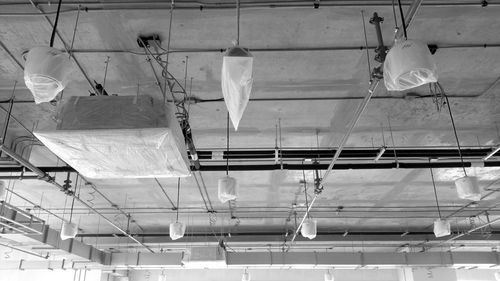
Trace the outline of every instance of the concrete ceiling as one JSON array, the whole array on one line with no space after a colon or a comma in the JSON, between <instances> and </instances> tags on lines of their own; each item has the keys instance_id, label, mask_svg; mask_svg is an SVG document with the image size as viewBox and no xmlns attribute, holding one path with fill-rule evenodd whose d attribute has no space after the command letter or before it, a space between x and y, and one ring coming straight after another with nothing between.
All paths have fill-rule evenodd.
<instances>
[{"instance_id":1,"label":"concrete ceiling","mask_svg":"<svg viewBox=\"0 0 500 281\"><path fill-rule=\"evenodd\" d=\"M394 31L393 12L389 1L342 1L345 5L335 5L334 1L321 1L320 9L313 9L312 4L302 7L249 7L252 1L242 1L240 44L249 48L255 57L253 97L276 101L250 101L237 132L231 131L230 147L244 149L275 148L276 126L281 121L283 148L317 149L337 146L368 88L369 77L364 38L362 15L364 11L369 47L377 45L375 30L367 21L375 11L384 18L383 33L386 45L391 45ZM457 5L443 5L435 1L425 1L408 30L409 37L439 46L435 56L439 71L439 79L449 96L461 144L468 147L490 147L498 144L499 94L498 80L500 75L499 1L491 1L487 7L456 0ZM73 46L75 56L90 79L103 83L105 61L109 58L106 86L107 92L120 95L147 95L161 97L148 61L136 41L138 34L159 34L165 49L168 36L169 12L167 5L146 1L83 1L64 1L58 30L66 43L71 43L79 4L90 9L80 13ZM320 232L431 232L437 211L428 169L391 169L387 170L353 170L335 171L325 182L325 189L310 214L317 220ZM224 103L216 100L222 97L220 88L221 50L231 46L235 36L235 10L222 8L189 9L197 5L179 1L173 16L171 48L169 71L183 82L186 74L189 91L201 101L190 106L190 121L197 149L220 150L225 147L226 111ZM217 220L212 226L194 177L181 180L180 219L188 224L187 234L238 233L272 233L280 235L293 230L296 210L298 221L305 213L305 199L301 185L302 171L240 171L231 173L240 183L240 194L232 218L228 205L217 201L217 181L225 172L203 172L203 177ZM452 147L456 144L447 110L438 111L432 98L418 98L431 93L426 85L407 92L388 92L381 83L347 143L349 148L408 147ZM28 128L54 128L57 107L49 104L35 105L23 81L23 72L6 50L23 65L22 53L37 45L48 45L52 27L28 1L8 0L0 4L0 40L6 48L0 51L0 100L9 100L14 82L18 80L13 116ZM175 211L157 182L151 179L92 181L103 195L132 216L131 233L168 233L168 225L175 220ZM452 216L453 231L465 231L471 228L470 216L481 215L471 221L479 225L486 221L483 211L488 210L491 221L499 216L498 193L483 191L484 198L477 206L462 208L470 202L458 199L452 181L461 175L461 168L434 169L442 212ZM20 197L13 195L10 203L21 208L29 208L55 228L59 228L61 217L67 218L71 200L50 184L35 180L13 180L8 184ZM100 195L80 181L80 197L123 228L127 228L127 218L118 212ZM76 202L73 220L78 222L83 234L109 234L117 231ZM87 96L91 87L76 66L71 82L64 91L63 101L72 96ZM495 188L500 177L500 168L477 167L467 169L469 174L478 176L481 187ZM29 160L37 166L64 165L44 147L33 146ZM160 179L160 183L175 204L177 179ZM10 123L8 138L11 142L17 137L30 135L16 122ZM36 1L52 21L57 1ZM313 197L313 171L306 171L305 176ZM52 212L33 210L33 202ZM370 48L370 65L375 67L374 52ZM59 172L55 178L62 183L67 175ZM56 39L55 47L63 49L60 39ZM405 11L410 1L403 1Z\"/></svg>"}]
</instances>

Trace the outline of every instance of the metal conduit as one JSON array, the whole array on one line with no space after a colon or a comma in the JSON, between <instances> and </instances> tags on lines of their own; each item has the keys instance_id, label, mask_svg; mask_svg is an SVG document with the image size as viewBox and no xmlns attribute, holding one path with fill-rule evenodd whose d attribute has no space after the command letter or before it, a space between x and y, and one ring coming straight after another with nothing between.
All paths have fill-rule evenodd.
<instances>
[{"instance_id":1,"label":"metal conduit","mask_svg":"<svg viewBox=\"0 0 500 281\"><path fill-rule=\"evenodd\" d=\"M130 10L163 10L170 9L171 2L165 1L161 2L157 1L135 1L105 2L83 1L81 2L70 1L62 3L62 7L72 7L61 10L61 13L67 13L79 11L75 6L82 5L82 9L88 12L92 11L95 12L104 11L108 12ZM270 8L274 9L279 8L313 8L313 2L298 0L300 1L275 1L243 2L239 5L241 9ZM175 10L216 10L235 9L235 4L224 2L183 1L175 2ZM322 0L319 7L391 7L391 1L344 1ZM481 7L480 1L425 1L420 5L434 7ZM40 14L32 13L24 13L0 13L0 16L40 16ZM2 6L27 6L27 4L22 2L13 2L9 3L0 4ZM500 3L488 3L488 6L499 6ZM45 15L55 14L55 11L47 11ZM37 3L37 5L48 5L45 3Z\"/></svg>"},{"instance_id":2,"label":"metal conduit","mask_svg":"<svg viewBox=\"0 0 500 281\"><path fill-rule=\"evenodd\" d=\"M57 187L61 190L65 188L58 183L49 175L45 172L41 170L19 155L2 144L0 146L0 150L18 162L23 166L27 168L33 172L38 175L38 178L47 182ZM73 194L73 197L79 202L87 208L102 218L109 224L123 234L135 242L139 244L145 248L152 253L154 253L154 251L146 245L141 242L122 229L110 220L100 213L94 208L89 205L83 200L79 198L76 194Z\"/></svg>"}]
</instances>

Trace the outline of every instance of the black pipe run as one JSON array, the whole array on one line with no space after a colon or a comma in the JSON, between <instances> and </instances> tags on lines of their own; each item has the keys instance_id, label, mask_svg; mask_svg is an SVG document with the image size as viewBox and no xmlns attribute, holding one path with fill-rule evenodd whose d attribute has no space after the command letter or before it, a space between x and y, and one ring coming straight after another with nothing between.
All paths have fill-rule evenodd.
<instances>
[{"instance_id":1,"label":"black pipe run","mask_svg":"<svg viewBox=\"0 0 500 281\"><path fill-rule=\"evenodd\" d=\"M225 159L241 162L250 161L260 161L262 164L241 164L229 163L229 171L267 171L284 169L289 170L326 170L329 162L337 150L326 150L328 149L312 150L299 149L295 150L279 150L270 149L266 150L247 150L215 151L201 150L197 151L201 165L199 171L215 172L220 171L226 171ZM458 160L459 154L458 149L397 149L387 148L378 162L374 161L380 150L376 149L346 149L342 151L339 158L340 162L334 166L334 170L394 169L396 168L403 169L454 168L462 168L462 163ZM469 148L460 150L464 158L475 158L475 160L464 161L464 167L478 166L491 167L500 167L500 161L483 161L482 159L491 152L492 148ZM77 172L70 166L51 166L49 167L37 167L45 173L64 172ZM23 173L23 166L1 166L0 173ZM18 178L29 179L34 178L31 172L27 171L21 176L15 176L9 175L10 178ZM270 161L275 162L277 154L288 163L266 164ZM394 161L396 155L401 161ZM317 159L325 163L316 163ZM436 159L429 163L428 159ZM197 171L193 165L192 170ZM500 156L500 152L494 155ZM302 161L307 159L310 161Z\"/></svg>"},{"instance_id":2,"label":"black pipe run","mask_svg":"<svg viewBox=\"0 0 500 281\"><path fill-rule=\"evenodd\" d=\"M412 162L361 163L349 163L345 164L341 163L335 165L333 169L336 170L353 170L376 169L417 169L440 168L462 168L462 163L458 161L454 162L433 162L429 163L423 162L418 163ZM325 170L328 168L328 164L322 164L307 163L303 164L270 164L258 165L260 164L229 165L229 171L268 171L284 169L287 170ZM37 167L45 173L66 172L77 172L72 167L62 166L53 166L49 167ZM213 172L222 171L226 171L226 165L201 165L199 171ZM15 167L0 167L0 173L23 173L23 167L19 166ZM488 161L484 163L484 167L500 167L500 161ZM16 179L24 179L33 178L32 174L27 171L25 176L17 176ZM475 165L471 162L463 162L466 168ZM192 172L197 170L192 166Z\"/></svg>"}]
</instances>

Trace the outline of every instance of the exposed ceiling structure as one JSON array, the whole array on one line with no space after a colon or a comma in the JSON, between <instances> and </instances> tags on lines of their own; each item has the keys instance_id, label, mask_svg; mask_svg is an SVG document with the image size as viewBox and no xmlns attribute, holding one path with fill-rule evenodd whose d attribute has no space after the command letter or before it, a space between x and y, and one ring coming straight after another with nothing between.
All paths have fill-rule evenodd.
<instances>
[{"instance_id":1,"label":"exposed ceiling structure","mask_svg":"<svg viewBox=\"0 0 500 281\"><path fill-rule=\"evenodd\" d=\"M176 280L194 280L206 274L201 270L183 276L180 268L199 267L216 268L229 267L227 276L253 266L261 280L304 279L303 273L270 276L264 269L341 268L355 272L356 268L446 267L483 269L500 264L497 248L500 243L499 221L500 155L499 106L500 82L500 0L412 1L380 1L364 0L268 1L240 0L239 43L253 54L253 90L237 131L229 124L221 87L221 70L224 51L234 45L237 27L235 1L87 0L63 0L53 46L74 62L69 83L54 102L37 104L23 80L26 54L33 46L48 46L57 12L58 0L5 0L0 3L0 106L5 130L0 157L0 176L8 190L0 212L0 269L61 268L95 268L117 278L129 275L132 280L148 280L140 269L157 270L152 274L161 275L162 270L173 270ZM191 176L179 178L133 178L95 179L82 177L75 168L61 160L32 134L38 130L55 129L62 105L75 96L84 97L97 92L96 84L102 85L110 95L163 98L166 87L157 59L168 60L168 72L186 92L181 101L174 93L172 98L189 112ZM370 22L376 12L383 20L381 28L384 45L390 48L403 31L401 13L406 16L408 39L423 41L432 50L444 95L428 84L406 91L390 91L371 74L380 63L375 58L380 45L374 24ZM481 201L459 199L454 182L465 172L478 179ZM218 180L228 174L238 180L238 199L222 204L218 198ZM300 236L303 219L310 216L317 222L317 237L311 240ZM440 216L451 223L451 235L435 238L432 224ZM62 222L70 220L79 226L76 239L59 240ZM177 220L187 225L184 237L173 241L169 236L169 225ZM394 272L381 270L376 280L406 280ZM364 280L364 275L338 273L346 280Z\"/></svg>"}]
</instances>

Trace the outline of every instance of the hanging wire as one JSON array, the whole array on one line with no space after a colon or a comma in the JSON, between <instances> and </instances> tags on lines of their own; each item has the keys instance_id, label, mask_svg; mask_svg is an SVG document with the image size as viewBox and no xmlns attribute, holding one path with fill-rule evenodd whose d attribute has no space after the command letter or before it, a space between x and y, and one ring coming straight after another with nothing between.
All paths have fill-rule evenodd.
<instances>
[{"instance_id":1,"label":"hanging wire","mask_svg":"<svg viewBox=\"0 0 500 281\"><path fill-rule=\"evenodd\" d=\"M307 185L305 173L304 169L302 170L304 186L304 191L306 207L306 214L308 219L310 218L309 209L309 205L307 193Z\"/></svg>"},{"instance_id":2,"label":"hanging wire","mask_svg":"<svg viewBox=\"0 0 500 281\"><path fill-rule=\"evenodd\" d=\"M464 175L467 176L467 172L466 171L462 153L460 144L453 116L448 98L446 94L444 94L450 117L453 129L455 138L457 143L457 146ZM438 86L442 89L441 85L438 82ZM442 92L444 93L444 89Z\"/></svg>"},{"instance_id":3,"label":"hanging wire","mask_svg":"<svg viewBox=\"0 0 500 281\"><path fill-rule=\"evenodd\" d=\"M59 19L61 6L62 2L62 0L59 0L57 9L56 16L52 32L50 40L50 47L53 47L56 33L58 23Z\"/></svg>"},{"instance_id":4,"label":"hanging wire","mask_svg":"<svg viewBox=\"0 0 500 281\"><path fill-rule=\"evenodd\" d=\"M398 4L401 18L403 29L405 39L407 39L407 32L405 20L402 8L401 1L402 0L398 0Z\"/></svg>"},{"instance_id":5,"label":"hanging wire","mask_svg":"<svg viewBox=\"0 0 500 281\"><path fill-rule=\"evenodd\" d=\"M77 28L79 20L81 8L81 5L79 5L77 15L73 32L72 40L71 41L71 45L69 50L70 51L68 52L72 52L74 44ZM69 54L71 58L71 53L70 54Z\"/></svg>"},{"instance_id":6,"label":"hanging wire","mask_svg":"<svg viewBox=\"0 0 500 281\"><path fill-rule=\"evenodd\" d=\"M75 182L75 188L73 196L71 208L70 213L69 223L73 222L72 221L73 212L75 200L76 195L77 197L76 190L78 186L78 184L79 174L77 174ZM81 188L80 189L81 191Z\"/></svg>"},{"instance_id":7,"label":"hanging wire","mask_svg":"<svg viewBox=\"0 0 500 281\"><path fill-rule=\"evenodd\" d=\"M173 17L173 12L175 5L174 0L171 1L170 13L169 26L167 44L166 60L166 64L165 71L169 70L168 69L169 57L170 50L171 36Z\"/></svg>"},{"instance_id":8,"label":"hanging wire","mask_svg":"<svg viewBox=\"0 0 500 281\"><path fill-rule=\"evenodd\" d=\"M176 216L176 222L178 222L179 214L179 210L180 194L180 176L178 179L177 192L178 190L177 195L177 199Z\"/></svg>"},{"instance_id":9,"label":"hanging wire","mask_svg":"<svg viewBox=\"0 0 500 281\"><path fill-rule=\"evenodd\" d=\"M226 135L226 176L230 175L229 174L229 136L230 138L229 129L229 125L230 127L229 120L230 116L229 115L229 111L227 114L227 118Z\"/></svg>"},{"instance_id":10,"label":"hanging wire","mask_svg":"<svg viewBox=\"0 0 500 281\"><path fill-rule=\"evenodd\" d=\"M240 32L240 0L236 0L237 16L237 32L236 45L239 46Z\"/></svg>"},{"instance_id":11,"label":"hanging wire","mask_svg":"<svg viewBox=\"0 0 500 281\"><path fill-rule=\"evenodd\" d=\"M365 47L367 58L368 66L368 70L370 82L372 80L371 73L372 70L370 61L370 57L369 52L367 35L366 28L364 13L364 10L361 10L362 19L363 25L364 36L365 42Z\"/></svg>"},{"instance_id":12,"label":"hanging wire","mask_svg":"<svg viewBox=\"0 0 500 281\"><path fill-rule=\"evenodd\" d=\"M396 33L398 29L399 30L397 19L396 11L395 6L395 0L392 0L392 6L393 16L395 25L395 29Z\"/></svg>"},{"instance_id":13,"label":"hanging wire","mask_svg":"<svg viewBox=\"0 0 500 281\"><path fill-rule=\"evenodd\" d=\"M435 183L433 171L432 167L430 167L430 172L433 186L434 192L436 203L437 208L439 217L440 220L442 218L440 208L438 199L436 186ZM429 161L430 163L430 158Z\"/></svg>"}]
</instances>

